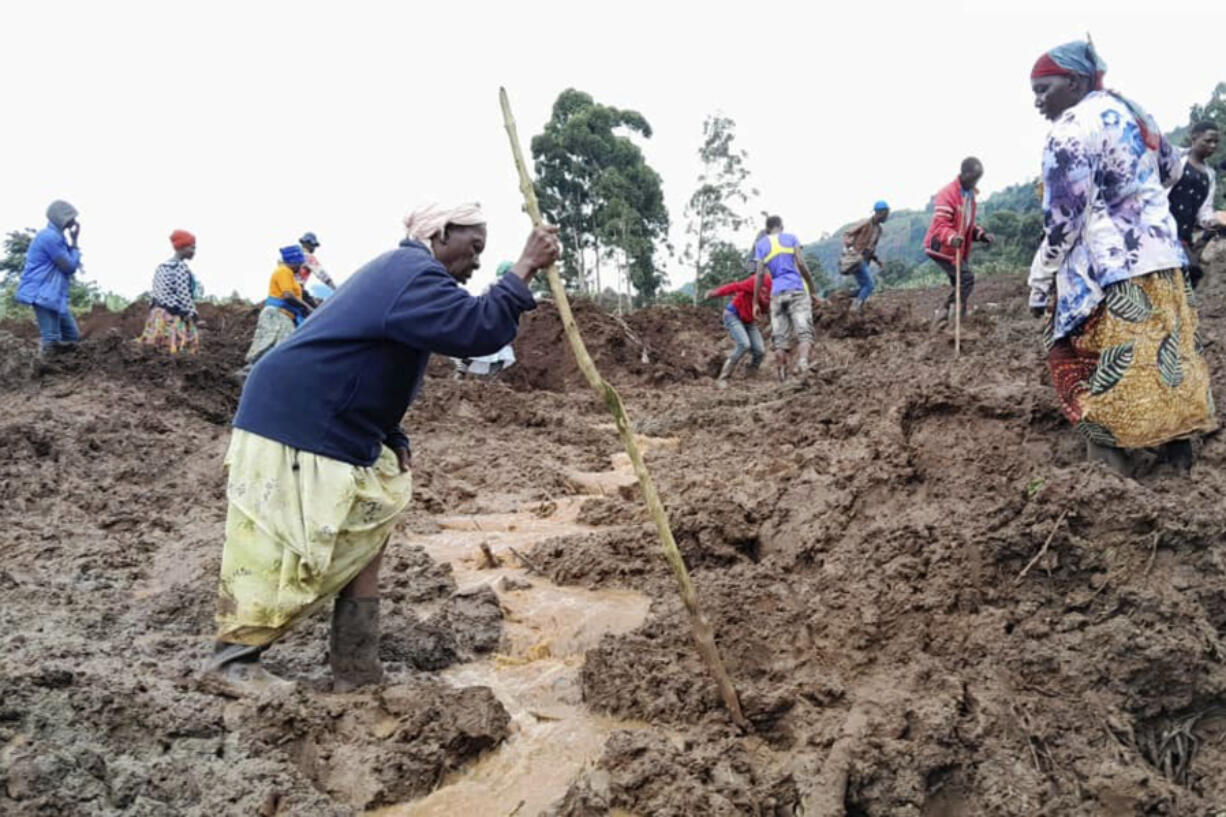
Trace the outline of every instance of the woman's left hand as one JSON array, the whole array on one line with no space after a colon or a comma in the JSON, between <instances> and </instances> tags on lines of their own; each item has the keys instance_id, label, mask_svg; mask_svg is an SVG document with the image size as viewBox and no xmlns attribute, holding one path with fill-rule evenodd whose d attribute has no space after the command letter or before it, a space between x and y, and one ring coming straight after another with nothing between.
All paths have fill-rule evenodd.
<instances>
[{"instance_id":1,"label":"woman's left hand","mask_svg":"<svg viewBox=\"0 0 1226 817\"><path fill-rule=\"evenodd\" d=\"M400 472L405 473L411 469L411 452L407 447L394 450L396 455Z\"/></svg>"}]
</instances>

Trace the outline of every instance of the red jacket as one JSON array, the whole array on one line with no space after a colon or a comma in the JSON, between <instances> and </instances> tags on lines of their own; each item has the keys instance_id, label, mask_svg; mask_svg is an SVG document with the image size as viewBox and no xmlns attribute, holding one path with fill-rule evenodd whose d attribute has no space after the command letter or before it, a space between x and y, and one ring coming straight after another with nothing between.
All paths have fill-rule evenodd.
<instances>
[{"instance_id":1,"label":"red jacket","mask_svg":"<svg viewBox=\"0 0 1226 817\"><path fill-rule=\"evenodd\" d=\"M752 323L754 319L752 305L755 274L744 279L727 284L715 289L713 294L718 297L734 295L731 305L744 323ZM770 307L771 277L769 272L764 273L762 286L759 295L759 304L762 311L768 313Z\"/></svg>"},{"instance_id":2,"label":"red jacket","mask_svg":"<svg viewBox=\"0 0 1226 817\"><path fill-rule=\"evenodd\" d=\"M952 238L960 234L963 238L962 259L966 260L970 256L973 240L983 240L987 233L975 222L977 209L975 191L971 191L967 198L970 212L964 211L963 190L959 179L955 178L953 182L941 189L934 199L934 213L924 239L924 250L930 257L945 260L951 263L955 262L955 249L949 243Z\"/></svg>"}]
</instances>

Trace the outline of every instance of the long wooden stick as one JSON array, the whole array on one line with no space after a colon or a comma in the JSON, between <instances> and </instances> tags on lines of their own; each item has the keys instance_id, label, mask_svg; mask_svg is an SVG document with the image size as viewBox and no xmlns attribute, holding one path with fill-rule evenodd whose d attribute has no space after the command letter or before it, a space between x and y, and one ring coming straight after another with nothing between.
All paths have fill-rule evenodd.
<instances>
[{"instance_id":1,"label":"long wooden stick","mask_svg":"<svg viewBox=\"0 0 1226 817\"><path fill-rule=\"evenodd\" d=\"M961 272L961 247L956 247L955 253L955 356L960 358L961 322L962 301Z\"/></svg>"},{"instance_id":2,"label":"long wooden stick","mask_svg":"<svg viewBox=\"0 0 1226 817\"><path fill-rule=\"evenodd\" d=\"M1040 549L1036 554L1021 571L1015 580L1015 584L1020 584L1030 570L1042 557L1047 551L1061 525L1067 516L1069 512L1066 508L1060 515L1047 538Z\"/></svg>"},{"instance_id":3,"label":"long wooden stick","mask_svg":"<svg viewBox=\"0 0 1226 817\"><path fill-rule=\"evenodd\" d=\"M742 712L738 698L714 640L713 629L701 610L694 587L673 535L667 514L644 462L621 398L614 388L602 378L588 352L575 322L569 301L555 265L549 265L546 274L568 341L583 375L613 416L618 433L628 454L659 536L662 552L676 579L681 599L688 613L696 646L714 678L722 699L734 723L746 731L751 727ZM500 88L500 103L527 211L534 225L541 225L542 219L536 193L523 156L515 122L505 88Z\"/></svg>"}]
</instances>

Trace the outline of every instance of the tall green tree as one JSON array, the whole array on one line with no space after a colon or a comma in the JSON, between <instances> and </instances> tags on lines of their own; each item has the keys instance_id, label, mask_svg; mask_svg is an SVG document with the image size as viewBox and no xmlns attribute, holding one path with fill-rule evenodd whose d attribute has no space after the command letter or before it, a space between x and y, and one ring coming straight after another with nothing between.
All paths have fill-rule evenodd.
<instances>
[{"instance_id":1,"label":"tall green tree","mask_svg":"<svg viewBox=\"0 0 1226 817\"><path fill-rule=\"evenodd\" d=\"M644 299L652 300L664 278L655 267L654 255L657 243L665 238L670 224L658 174L649 166L631 135L651 138L651 126L640 113L596 103L589 94L569 88L560 94L542 133L533 138L531 146L536 172L537 195L546 218L559 226L564 278L568 288L588 292L590 276L593 288L599 291L601 262L608 259L610 249L618 249L627 257L635 287Z\"/></svg>"},{"instance_id":2,"label":"tall green tree","mask_svg":"<svg viewBox=\"0 0 1226 817\"><path fill-rule=\"evenodd\" d=\"M28 229L11 231L4 237L3 244L4 256L0 260L0 318L6 317L19 307L15 299L16 290L23 270L28 249L36 230Z\"/></svg>"},{"instance_id":3,"label":"tall green tree","mask_svg":"<svg viewBox=\"0 0 1226 817\"><path fill-rule=\"evenodd\" d=\"M597 242L607 248L615 248L620 251L624 265L628 267L630 284L639 292L641 302L652 303L666 278L655 264L654 255L659 241L664 238L668 227L668 217L658 176L643 163L631 164L624 169L612 168L603 173L597 184L597 191L603 204L596 213L595 224Z\"/></svg>"},{"instance_id":4,"label":"tall green tree","mask_svg":"<svg viewBox=\"0 0 1226 817\"><path fill-rule=\"evenodd\" d=\"M703 142L698 151L702 164L697 187L686 207L688 241L683 256L686 262L693 265L695 286L694 303L698 303L704 290L704 281L713 255L712 250L723 234L737 231L749 221L739 208L747 205L751 195L757 196L758 190L746 191L744 187L750 174L746 166L747 152L734 147L735 121L718 113L707 117L703 125Z\"/></svg>"},{"instance_id":5,"label":"tall green tree","mask_svg":"<svg viewBox=\"0 0 1226 817\"><path fill-rule=\"evenodd\" d=\"M30 227L24 230L10 231L3 240L4 257L0 259L0 285L16 284L24 267L27 251L36 231Z\"/></svg>"}]
</instances>

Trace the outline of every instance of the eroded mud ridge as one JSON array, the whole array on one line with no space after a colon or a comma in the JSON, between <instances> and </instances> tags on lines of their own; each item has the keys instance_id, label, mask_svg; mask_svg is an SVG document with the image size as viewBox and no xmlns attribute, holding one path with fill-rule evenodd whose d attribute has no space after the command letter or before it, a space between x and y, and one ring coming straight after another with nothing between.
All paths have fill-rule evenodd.
<instances>
[{"instance_id":1,"label":"eroded mud ridge","mask_svg":"<svg viewBox=\"0 0 1226 817\"><path fill-rule=\"evenodd\" d=\"M739 380L717 392L709 379L726 344L716 315L688 309L647 310L619 320L579 310L598 362L621 390L640 434L658 440L647 456L754 732L742 736L728 720L690 642L680 605L634 487L617 474L618 443L601 408L581 386L548 305L525 319L517 367L503 383L433 379L405 422L415 446L415 505L394 538L383 572L385 685L353 696L328 691L326 610L268 653L269 668L300 683L287 698L229 700L198 688L194 672L208 652L225 505L221 460L237 389L226 377L239 364L255 315L227 309L206 316L205 355L191 362L154 359L130 345L143 315L92 316L82 352L39 373L27 329L0 326L0 812L37 815L334 815L388 808L387 814L714 815L925 817L1032 815L1215 817L1226 808L1226 447L1218 434L1205 440L1190 478L1151 464L1134 480L1083 463L1079 442L1057 413L1019 279L981 281L961 361L926 321L942 292L888 293L860 316L837 304L820 314L816 372L800 383ZM1201 295L1202 330L1219 397L1226 393L1226 269L1216 268Z\"/></svg>"}]
</instances>

